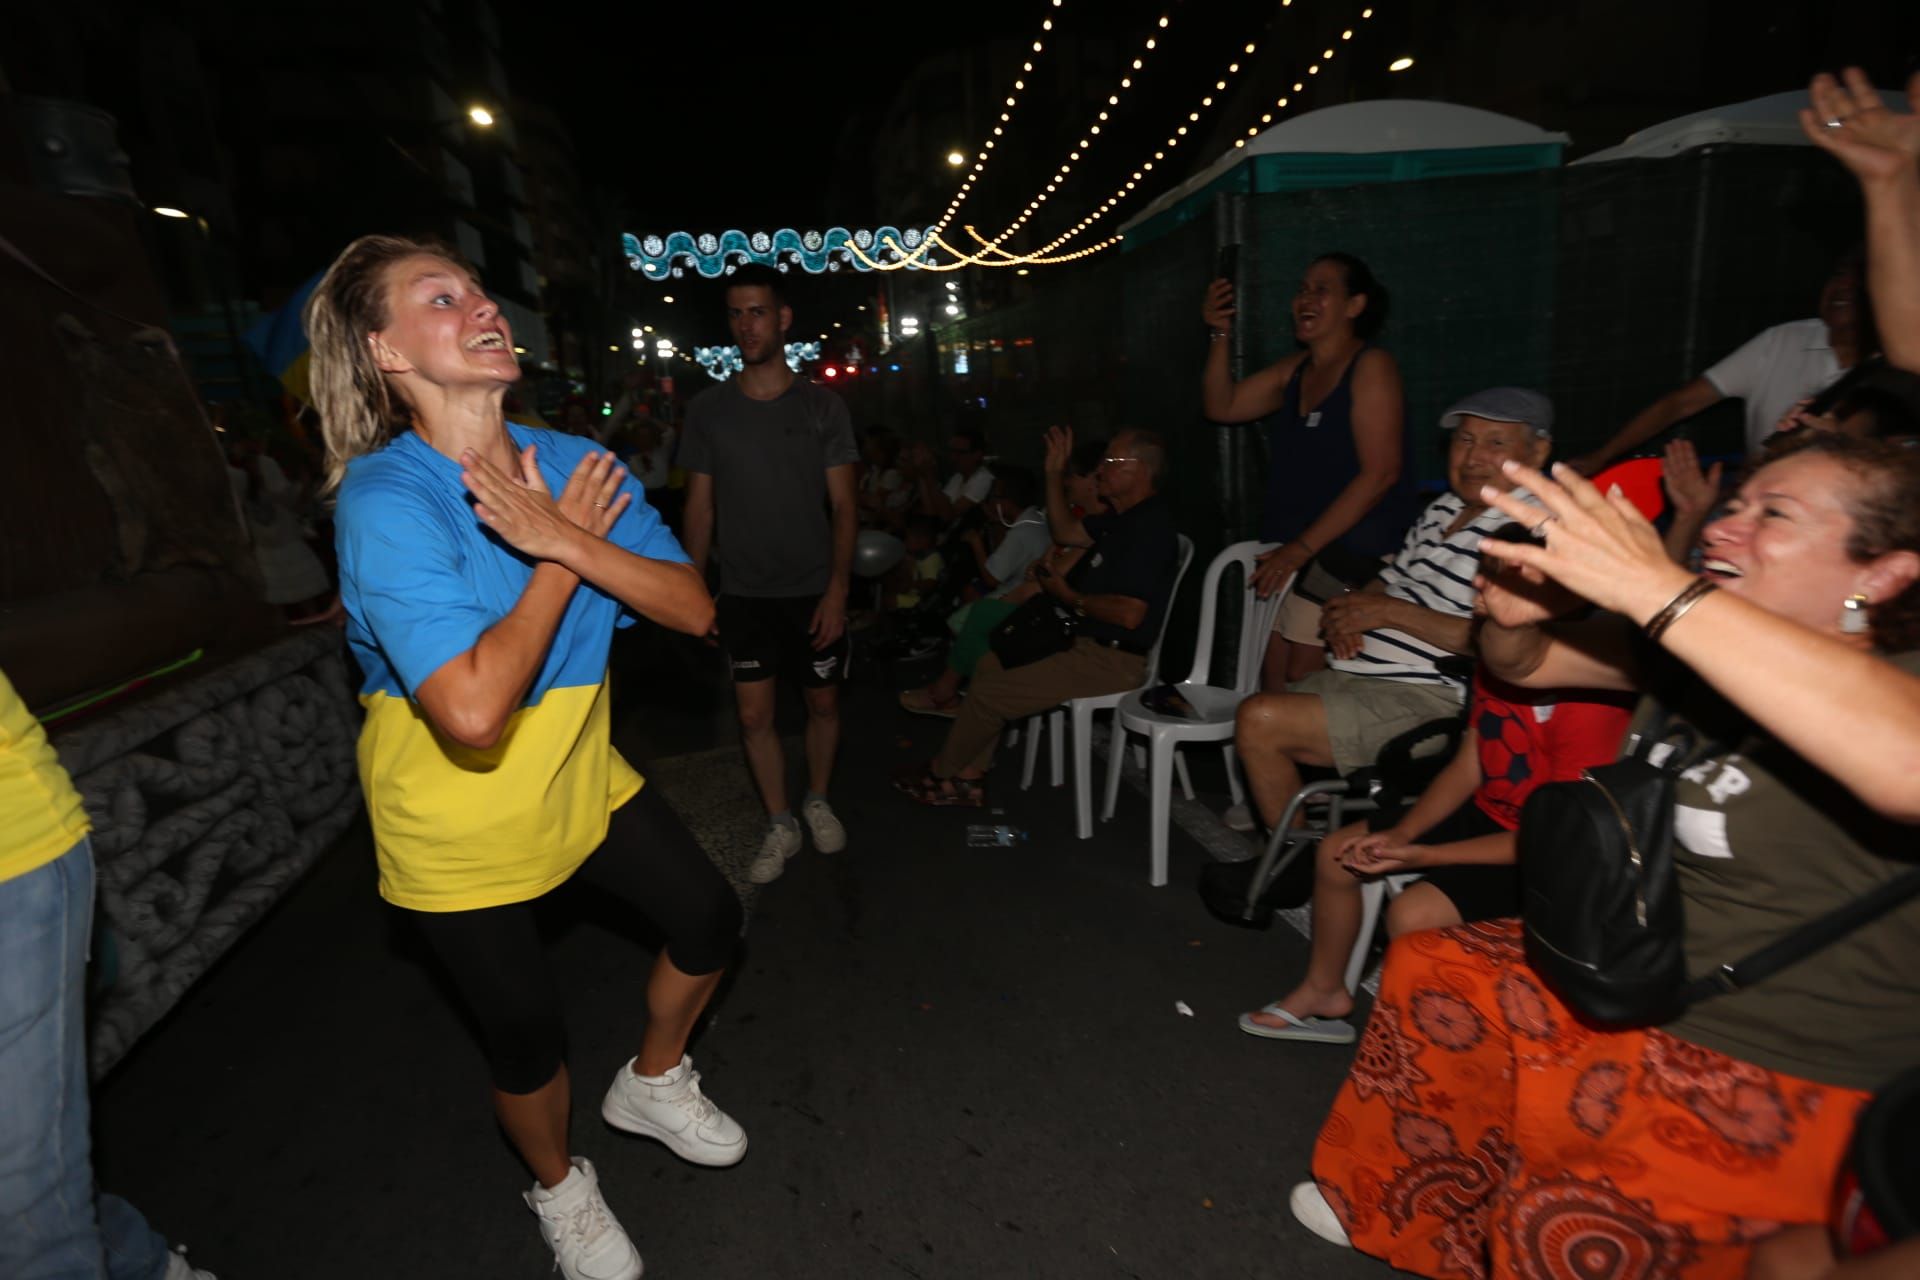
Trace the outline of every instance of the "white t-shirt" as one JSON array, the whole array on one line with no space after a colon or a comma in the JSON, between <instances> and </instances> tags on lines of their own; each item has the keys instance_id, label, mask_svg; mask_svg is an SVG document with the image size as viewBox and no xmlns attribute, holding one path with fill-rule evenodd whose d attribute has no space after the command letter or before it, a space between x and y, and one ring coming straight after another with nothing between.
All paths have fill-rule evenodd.
<instances>
[{"instance_id":1,"label":"white t-shirt","mask_svg":"<svg viewBox=\"0 0 1920 1280\"><path fill-rule=\"evenodd\" d=\"M983 502L990 496L994 477L988 467L983 465L970 475L963 478L957 471L951 475L942 490L949 502L956 503L964 498L976 504Z\"/></svg>"},{"instance_id":2,"label":"white t-shirt","mask_svg":"<svg viewBox=\"0 0 1920 1280\"><path fill-rule=\"evenodd\" d=\"M1036 507L1029 507L1014 520L1001 543L987 559L985 568L999 583L989 594L989 598L1003 598L1022 584L1028 566L1051 548L1052 540L1045 515Z\"/></svg>"},{"instance_id":3,"label":"white t-shirt","mask_svg":"<svg viewBox=\"0 0 1920 1280\"><path fill-rule=\"evenodd\" d=\"M1762 442L1772 433L1780 418L1799 400L1812 395L1835 381L1842 371L1829 344L1825 321L1814 318L1777 325L1763 331L1710 368L1703 375L1725 396L1742 398L1745 410L1745 440L1749 456L1757 453Z\"/></svg>"},{"instance_id":4,"label":"white t-shirt","mask_svg":"<svg viewBox=\"0 0 1920 1280\"><path fill-rule=\"evenodd\" d=\"M870 466L865 471L862 481L863 489L869 494L879 497L883 510L894 511L904 508L912 497L912 491L906 484L900 470L889 468L884 470Z\"/></svg>"}]
</instances>

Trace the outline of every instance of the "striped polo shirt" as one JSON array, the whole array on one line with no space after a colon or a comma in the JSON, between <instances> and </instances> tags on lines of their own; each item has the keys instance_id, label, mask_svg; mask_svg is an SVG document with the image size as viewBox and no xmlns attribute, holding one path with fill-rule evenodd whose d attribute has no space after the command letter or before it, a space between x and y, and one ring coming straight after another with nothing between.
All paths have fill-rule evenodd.
<instances>
[{"instance_id":1,"label":"striped polo shirt","mask_svg":"<svg viewBox=\"0 0 1920 1280\"><path fill-rule=\"evenodd\" d=\"M1429 504L1407 534L1402 547L1379 576L1386 594L1453 617L1470 616L1475 596L1473 579L1479 570L1478 548L1482 537L1510 522L1511 517L1491 506L1450 535L1446 531L1467 505L1459 495L1449 490ZM1447 651L1399 630L1380 627L1365 633L1361 652L1355 658L1331 660L1332 669L1401 681L1461 685L1438 671L1436 661L1451 656ZM1533 501L1524 491L1514 491L1524 501Z\"/></svg>"}]
</instances>

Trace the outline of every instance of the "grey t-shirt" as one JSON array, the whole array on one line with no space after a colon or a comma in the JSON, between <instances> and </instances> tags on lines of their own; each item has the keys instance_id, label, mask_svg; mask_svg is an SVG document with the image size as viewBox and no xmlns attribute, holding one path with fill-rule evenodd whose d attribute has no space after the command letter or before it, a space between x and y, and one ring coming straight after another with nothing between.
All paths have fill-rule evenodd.
<instances>
[{"instance_id":1,"label":"grey t-shirt","mask_svg":"<svg viewBox=\"0 0 1920 1280\"><path fill-rule=\"evenodd\" d=\"M746 597L796 597L822 594L831 576L832 537L825 474L828 469L857 462L859 454L846 404L837 394L797 377L784 394L768 402L747 397L732 380L700 392L687 406L678 464L687 471L710 475L713 481L722 592Z\"/></svg>"},{"instance_id":2,"label":"grey t-shirt","mask_svg":"<svg viewBox=\"0 0 1920 1280\"><path fill-rule=\"evenodd\" d=\"M1873 815L1841 785L1763 733L1690 671L1665 658L1634 722L1635 733L1661 723L1662 701L1713 745L1676 785L1675 840L1690 975L1697 976L1751 953L1811 919L1867 893L1913 866L1920 851L1913 829ZM1672 1035L1766 1068L1825 1084L1872 1090L1920 1059L1920 899L1915 899L1748 989L1702 1001L1662 1028ZM1920 654L1906 652L1889 660L1920 674Z\"/></svg>"}]
</instances>

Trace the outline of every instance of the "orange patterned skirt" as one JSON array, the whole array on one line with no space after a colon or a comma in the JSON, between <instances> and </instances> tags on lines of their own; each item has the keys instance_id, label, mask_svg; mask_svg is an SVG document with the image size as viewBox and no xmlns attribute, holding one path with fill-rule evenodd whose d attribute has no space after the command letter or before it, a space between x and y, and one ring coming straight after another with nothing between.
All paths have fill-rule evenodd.
<instances>
[{"instance_id":1,"label":"orange patterned skirt","mask_svg":"<svg viewBox=\"0 0 1920 1280\"><path fill-rule=\"evenodd\" d=\"M1313 1157L1313 1176L1357 1248L1416 1274L1445 1278L1520 1277L1524 1280L1736 1280L1745 1276L1751 1244L1788 1224L1823 1222L1856 1115L1870 1095L1775 1073L1653 1030L1601 1031L1582 1024L1526 966L1517 921L1507 920L1410 935L1394 942L1355 1062L1322 1130Z\"/></svg>"}]
</instances>

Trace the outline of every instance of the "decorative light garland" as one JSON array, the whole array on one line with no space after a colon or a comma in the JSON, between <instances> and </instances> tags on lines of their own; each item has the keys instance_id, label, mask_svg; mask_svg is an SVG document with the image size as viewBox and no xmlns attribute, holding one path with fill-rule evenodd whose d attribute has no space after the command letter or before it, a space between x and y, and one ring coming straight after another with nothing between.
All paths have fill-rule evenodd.
<instances>
[{"instance_id":1,"label":"decorative light garland","mask_svg":"<svg viewBox=\"0 0 1920 1280\"><path fill-rule=\"evenodd\" d=\"M971 253L951 244L937 233L930 232L920 249L889 263L869 258L857 248L851 250L869 270L890 271L914 269L939 273L960 270L968 266L995 267L1024 267L1028 265L1048 265L1075 261L1111 247L1125 238L1117 234L1102 242L1067 254L1044 256L1040 253L1014 254L985 239L973 227L967 226L968 233L985 248L985 252ZM925 260L924 255L936 246L954 257L953 262L941 263ZM885 246L899 253L898 243L888 242Z\"/></svg>"},{"instance_id":2,"label":"decorative light garland","mask_svg":"<svg viewBox=\"0 0 1920 1280\"><path fill-rule=\"evenodd\" d=\"M675 232L666 236L625 234L621 241L630 266L651 279L662 281L682 277L689 267L708 280L733 273L739 266L753 261L785 272L795 265L812 274L839 271L844 264L858 267L866 255L855 256L857 251L893 245L889 252L903 254L928 245L928 233L911 227L903 231L892 227L852 230L836 226L825 231L784 229L773 232L728 230L719 234Z\"/></svg>"},{"instance_id":3,"label":"decorative light garland","mask_svg":"<svg viewBox=\"0 0 1920 1280\"><path fill-rule=\"evenodd\" d=\"M1262 114L1259 125L1248 128L1247 138L1237 139L1234 144L1236 149L1245 148L1247 139L1257 136L1263 127L1270 125L1274 119L1275 111ZM1317 75L1323 64L1328 63L1336 56L1338 45L1325 48L1320 63L1310 64L1306 73L1309 79ZM1276 111L1283 111L1289 107L1291 99L1288 95L1281 95L1275 103ZM1340 41L1344 43L1351 40L1355 33L1354 28L1346 28L1341 32ZM1293 83L1292 93L1296 95L1304 92L1308 81L1303 81ZM1374 12L1373 7L1365 7L1360 12L1360 21L1370 20ZM1289 6L1293 0L1283 0L1283 7Z\"/></svg>"},{"instance_id":4,"label":"decorative light garland","mask_svg":"<svg viewBox=\"0 0 1920 1280\"><path fill-rule=\"evenodd\" d=\"M1173 150L1189 135L1190 126L1200 121L1200 111L1212 106L1219 89L1214 89L1203 95L1199 108L1189 113L1186 121L1177 125L1167 139L1164 150L1155 150L1151 159L1134 170L1130 178L1123 181L1113 194L1098 207L1068 230L1036 251L1036 257L1050 253L1092 226L1137 188L1154 165L1164 160L1167 152ZM1216 84L1224 85L1228 76L1239 73L1239 57L1252 55L1257 46L1249 41L1225 74L1217 78Z\"/></svg>"},{"instance_id":5,"label":"decorative light garland","mask_svg":"<svg viewBox=\"0 0 1920 1280\"><path fill-rule=\"evenodd\" d=\"M968 196L984 171L998 140L1003 137L1005 128L1011 123L1011 116L1018 103L1018 95L1025 90L1025 79L1015 78L1012 92L1005 100L1005 107L992 131L993 136L986 141L976 156L971 170L934 227L935 231L944 231ZM1044 51L1044 36L1053 29L1052 16L1043 19L1041 26L1042 36L1032 42L1031 51L1036 57ZM1032 74L1035 65L1030 58L1022 63L1022 77ZM1062 8L1064 0L1051 0L1051 9Z\"/></svg>"},{"instance_id":6,"label":"decorative light garland","mask_svg":"<svg viewBox=\"0 0 1920 1280\"><path fill-rule=\"evenodd\" d=\"M1127 72L1122 75L1116 91L1107 96L1106 105L1097 112L1097 119L1086 128L1076 147L1070 150L1067 158L1029 201L1021 214L993 239L992 243L997 246L1019 230L1037 213L1084 155L1090 151L1111 114L1110 108L1118 107L1121 93L1132 88L1132 78L1144 68L1146 56L1157 48L1159 38L1156 34L1145 39L1143 54L1133 59ZM1169 26L1170 18L1163 14L1158 20L1156 30L1163 31ZM935 229L944 230L945 218Z\"/></svg>"},{"instance_id":7,"label":"decorative light garland","mask_svg":"<svg viewBox=\"0 0 1920 1280\"><path fill-rule=\"evenodd\" d=\"M713 379L723 381L745 367L738 345L717 347L696 347L693 352L693 359L702 366ZM816 342L787 343L784 350L787 365L794 372L799 372L802 364L819 361L822 346Z\"/></svg>"}]
</instances>

